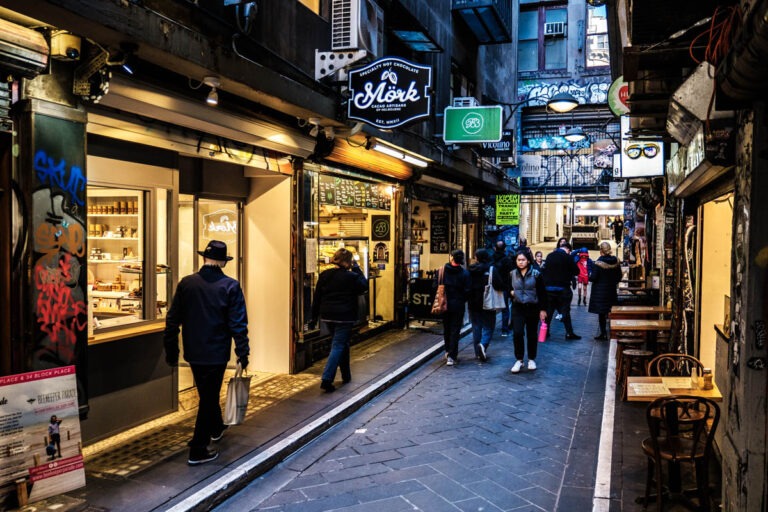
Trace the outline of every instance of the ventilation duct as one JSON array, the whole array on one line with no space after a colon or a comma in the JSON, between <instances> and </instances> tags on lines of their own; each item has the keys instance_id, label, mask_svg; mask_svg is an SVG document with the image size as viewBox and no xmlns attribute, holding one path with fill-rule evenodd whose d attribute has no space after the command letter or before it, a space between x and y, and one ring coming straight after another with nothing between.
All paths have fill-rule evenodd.
<instances>
[{"instance_id":1,"label":"ventilation duct","mask_svg":"<svg viewBox=\"0 0 768 512\"><path fill-rule=\"evenodd\" d=\"M45 70L48 64L49 50L46 40L41 33L10 22L0 18L0 67L5 69L16 75L26 78L33 78Z\"/></svg>"}]
</instances>

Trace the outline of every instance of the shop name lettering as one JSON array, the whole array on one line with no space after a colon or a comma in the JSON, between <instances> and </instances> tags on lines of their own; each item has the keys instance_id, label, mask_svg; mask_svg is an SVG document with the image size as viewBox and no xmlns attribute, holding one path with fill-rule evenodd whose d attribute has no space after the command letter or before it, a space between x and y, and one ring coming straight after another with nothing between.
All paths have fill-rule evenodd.
<instances>
[{"instance_id":1,"label":"shop name lettering","mask_svg":"<svg viewBox=\"0 0 768 512\"><path fill-rule=\"evenodd\" d=\"M208 226L208 231L211 232L226 233L230 233L237 234L237 221L224 220L220 222L215 222L211 221Z\"/></svg>"},{"instance_id":2,"label":"shop name lettering","mask_svg":"<svg viewBox=\"0 0 768 512\"><path fill-rule=\"evenodd\" d=\"M415 81L412 81L407 89L398 88L394 85L397 81L397 75L386 70L382 75L382 82L376 86L371 82L366 82L363 87L364 91L354 95L353 102L356 107L362 109L370 108L374 103L384 105L399 103L416 102L422 99L416 88ZM389 77L394 77L394 82L389 84L385 80L393 80Z\"/></svg>"},{"instance_id":3,"label":"shop name lettering","mask_svg":"<svg viewBox=\"0 0 768 512\"><path fill-rule=\"evenodd\" d=\"M412 300L414 305L431 305L430 298L430 294L416 293L412 295Z\"/></svg>"}]
</instances>

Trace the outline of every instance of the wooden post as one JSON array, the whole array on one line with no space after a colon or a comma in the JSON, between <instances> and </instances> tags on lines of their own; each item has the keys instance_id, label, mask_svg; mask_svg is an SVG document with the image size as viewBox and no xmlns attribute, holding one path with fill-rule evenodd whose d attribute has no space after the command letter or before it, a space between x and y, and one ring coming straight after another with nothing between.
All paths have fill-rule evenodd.
<instances>
[{"instance_id":1,"label":"wooden post","mask_svg":"<svg viewBox=\"0 0 768 512\"><path fill-rule=\"evenodd\" d=\"M28 503L28 495L26 479L23 478L16 480L17 491L17 495L19 507L25 507Z\"/></svg>"}]
</instances>

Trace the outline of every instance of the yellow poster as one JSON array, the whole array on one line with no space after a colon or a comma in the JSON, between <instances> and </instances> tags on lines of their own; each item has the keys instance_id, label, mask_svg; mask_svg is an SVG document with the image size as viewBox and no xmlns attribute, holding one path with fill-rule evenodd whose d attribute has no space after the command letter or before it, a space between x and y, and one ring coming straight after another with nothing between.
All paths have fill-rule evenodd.
<instances>
[{"instance_id":1,"label":"yellow poster","mask_svg":"<svg viewBox=\"0 0 768 512\"><path fill-rule=\"evenodd\" d=\"M496 225L519 225L520 213L520 194L512 194L508 195L496 195Z\"/></svg>"}]
</instances>

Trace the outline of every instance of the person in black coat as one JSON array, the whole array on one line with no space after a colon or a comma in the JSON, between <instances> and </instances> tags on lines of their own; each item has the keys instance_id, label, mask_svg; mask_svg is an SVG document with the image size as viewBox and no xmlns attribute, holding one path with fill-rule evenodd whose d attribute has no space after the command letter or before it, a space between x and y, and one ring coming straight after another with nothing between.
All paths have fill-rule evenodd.
<instances>
[{"instance_id":1,"label":"person in black coat","mask_svg":"<svg viewBox=\"0 0 768 512\"><path fill-rule=\"evenodd\" d=\"M514 268L514 263L512 258L506 253L506 244L502 239L496 242L492 259L492 263L495 269L499 271L502 275L504 280L504 284L505 308L502 312L501 325L501 336L505 337L509 335L510 325L510 308L509 293L511 286L509 279L509 274Z\"/></svg>"},{"instance_id":2,"label":"person in black coat","mask_svg":"<svg viewBox=\"0 0 768 512\"><path fill-rule=\"evenodd\" d=\"M450 260L443 268L443 281L447 305L447 310L442 316L444 332L444 342L448 367L458 363L458 346L460 334L471 286L471 281L469 273L463 266L465 259L464 251L459 250L453 250L450 256Z\"/></svg>"},{"instance_id":3,"label":"person in black coat","mask_svg":"<svg viewBox=\"0 0 768 512\"><path fill-rule=\"evenodd\" d=\"M579 272L576 264L570 254L571 248L569 243L565 242L548 255L544 263L543 272L543 278L547 293L547 302L548 306L547 317L551 319L555 310L560 311L566 332L565 340L577 340L582 338L574 333L570 313L570 305L573 297L571 282Z\"/></svg>"},{"instance_id":4,"label":"person in black coat","mask_svg":"<svg viewBox=\"0 0 768 512\"><path fill-rule=\"evenodd\" d=\"M199 397L199 404L193 437L189 443L190 449L188 465L199 465L218 458L218 451L208 449L209 442L221 439L225 429L219 399L224 375L230 356L232 339L235 343L235 352L242 367L247 368L249 352L248 323L244 294L238 281L224 274L222 269L233 257L227 255L227 246L223 241L211 240L204 251L197 251L204 258L203 265L198 272L185 277L179 282L166 318L164 341L167 364L177 367L179 355L178 338L181 328L185 360L190 364Z\"/></svg>"},{"instance_id":5,"label":"person in black coat","mask_svg":"<svg viewBox=\"0 0 768 512\"><path fill-rule=\"evenodd\" d=\"M473 341L476 358L484 362L487 360L487 351L494 331L497 311L484 309L483 305L485 288L489 280L489 274L493 267L491 281L493 288L503 292L505 288L505 282L500 272L491 265L491 251L481 248L476 250L475 255L476 262L469 266L471 285L468 301L468 308L472 327Z\"/></svg>"},{"instance_id":6,"label":"person in black coat","mask_svg":"<svg viewBox=\"0 0 768 512\"><path fill-rule=\"evenodd\" d=\"M523 359L527 347L528 359L527 369L532 371L537 369L536 361L538 344L538 328L539 322L546 322L547 295L542 276L538 271L533 269L529 251L520 251L516 256L516 269L511 272L512 289L510 293L512 297L512 317L514 350L516 361L510 371L516 374L523 368ZM525 342L527 332L527 344Z\"/></svg>"},{"instance_id":7,"label":"person in black coat","mask_svg":"<svg viewBox=\"0 0 768 512\"><path fill-rule=\"evenodd\" d=\"M616 257L611 254L611 247L609 243L604 242L599 245L601 255L594 263L589 279L592 284L592 289L588 311L599 315L600 334L594 340L603 341L608 340L607 329L607 316L613 305L617 303L617 286L622 277L621 267Z\"/></svg>"},{"instance_id":8,"label":"person in black coat","mask_svg":"<svg viewBox=\"0 0 768 512\"><path fill-rule=\"evenodd\" d=\"M350 353L350 343L353 326L358 319L357 314L358 296L368 291L368 281L350 251L341 247L334 254L330 262L336 266L322 272L318 278L313 300L310 327L314 328L319 319L329 331L332 339L330 352L321 379L321 389L328 393L335 391L333 383L337 369L340 369L343 383L351 382Z\"/></svg>"}]
</instances>

